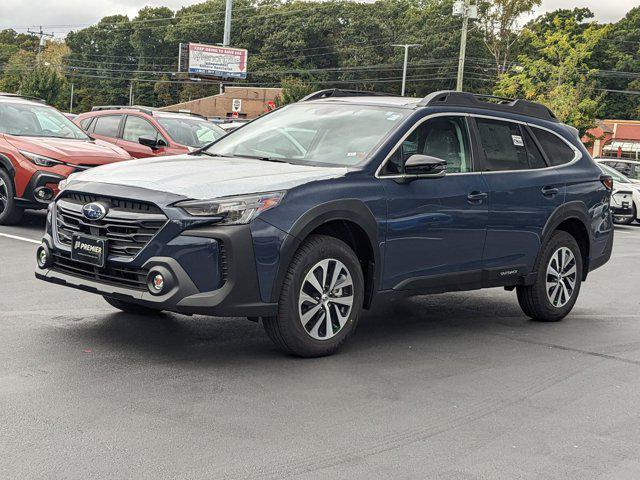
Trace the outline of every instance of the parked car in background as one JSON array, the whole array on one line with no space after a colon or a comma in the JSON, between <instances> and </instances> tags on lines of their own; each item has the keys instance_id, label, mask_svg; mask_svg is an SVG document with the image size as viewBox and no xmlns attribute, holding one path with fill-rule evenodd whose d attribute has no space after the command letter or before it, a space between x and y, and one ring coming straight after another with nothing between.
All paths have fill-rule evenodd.
<instances>
[{"instance_id":1,"label":"parked car in background","mask_svg":"<svg viewBox=\"0 0 640 480\"><path fill-rule=\"evenodd\" d=\"M596 158L595 161L601 164L609 166L625 176L631 181L640 183L640 161L621 158Z\"/></svg>"},{"instance_id":2,"label":"parked car in background","mask_svg":"<svg viewBox=\"0 0 640 480\"><path fill-rule=\"evenodd\" d=\"M78 115L75 122L88 133L92 136L112 143L126 150L132 156L136 158L183 154L205 146L225 135L225 131L202 117L192 114L168 112L158 110L147 107L109 106L93 107L91 112Z\"/></svg>"},{"instance_id":3,"label":"parked car in background","mask_svg":"<svg viewBox=\"0 0 640 480\"><path fill-rule=\"evenodd\" d=\"M147 159L83 172L71 178L52 206L42 244L37 251L37 278L99 294L114 307L127 312L152 314L162 311L261 319L268 335L283 352L310 357L333 354L354 332L361 312L394 295L411 295L501 287L515 291L524 314L541 321L558 321L569 314L589 273L609 261L614 238L609 199L613 183L595 164L573 130L562 124L546 106L521 100L508 101L458 92L435 92L422 99L329 89L264 115L199 152L167 159Z\"/></svg>"},{"instance_id":4,"label":"parked car in background","mask_svg":"<svg viewBox=\"0 0 640 480\"><path fill-rule=\"evenodd\" d=\"M0 94L0 224L18 223L21 219L24 209L44 209L58 192L58 184L70 174L96 166L131 159L129 154L115 145L91 138L61 113L41 100L9 94Z\"/></svg>"},{"instance_id":5,"label":"parked car in background","mask_svg":"<svg viewBox=\"0 0 640 480\"><path fill-rule=\"evenodd\" d=\"M630 224L635 220L640 222L640 183L633 182L628 178L613 168L603 163L597 163L604 174L611 176L614 182L614 187L611 204L614 221L621 224Z\"/></svg>"}]
</instances>

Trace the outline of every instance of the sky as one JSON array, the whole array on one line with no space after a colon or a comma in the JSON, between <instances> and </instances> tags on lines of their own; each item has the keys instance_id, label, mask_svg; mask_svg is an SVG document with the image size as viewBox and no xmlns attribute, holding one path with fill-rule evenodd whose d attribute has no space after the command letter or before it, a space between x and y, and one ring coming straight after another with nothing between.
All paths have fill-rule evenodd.
<instances>
[{"instance_id":1,"label":"sky","mask_svg":"<svg viewBox=\"0 0 640 480\"><path fill-rule=\"evenodd\" d=\"M0 0L0 29L7 28L13 28L19 31L25 31L28 27L37 28L41 24L45 31L55 32L58 38L62 38L67 31L84 27L97 22L102 16L124 13L133 18L139 9L147 5L156 6L167 6L174 10L191 4L198 3L203 0ZM588 7L594 12L598 21L603 22L611 22L619 20L633 7L640 5L640 0L543 0L542 6L535 13L541 13L559 8Z\"/></svg>"}]
</instances>

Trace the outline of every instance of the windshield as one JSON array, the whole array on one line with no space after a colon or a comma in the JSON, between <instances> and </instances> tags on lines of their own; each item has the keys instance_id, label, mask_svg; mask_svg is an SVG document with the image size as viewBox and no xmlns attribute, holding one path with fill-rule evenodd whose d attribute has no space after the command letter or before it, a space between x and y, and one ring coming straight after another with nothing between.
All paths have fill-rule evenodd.
<instances>
[{"instance_id":1,"label":"windshield","mask_svg":"<svg viewBox=\"0 0 640 480\"><path fill-rule=\"evenodd\" d=\"M621 183L631 183L631 182L627 177L623 175L613 168L603 164L599 164L599 165L601 169L606 174L610 176L614 179L614 181Z\"/></svg>"},{"instance_id":2,"label":"windshield","mask_svg":"<svg viewBox=\"0 0 640 480\"><path fill-rule=\"evenodd\" d=\"M176 116L174 117L158 117L157 120L174 142L191 147L200 148L224 136L226 132L219 127L203 119Z\"/></svg>"},{"instance_id":3,"label":"windshield","mask_svg":"<svg viewBox=\"0 0 640 480\"><path fill-rule=\"evenodd\" d=\"M297 103L281 109L257 119L215 143L206 151L211 154L256 157L268 159L281 159L292 163L315 164L330 164L348 166L357 164L367 157L371 151L407 114L405 110L382 107L343 104Z\"/></svg>"},{"instance_id":4,"label":"windshield","mask_svg":"<svg viewBox=\"0 0 640 480\"><path fill-rule=\"evenodd\" d=\"M18 103L0 102L0 133L18 136L49 137L85 140L89 138L83 131L61 113L54 108L44 105L38 105L26 103Z\"/></svg>"}]
</instances>

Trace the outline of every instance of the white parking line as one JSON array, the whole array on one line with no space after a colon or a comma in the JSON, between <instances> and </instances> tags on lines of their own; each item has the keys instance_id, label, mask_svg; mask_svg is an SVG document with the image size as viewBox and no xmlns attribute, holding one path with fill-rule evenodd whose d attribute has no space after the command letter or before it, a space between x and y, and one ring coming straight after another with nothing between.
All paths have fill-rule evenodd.
<instances>
[{"instance_id":1,"label":"white parking line","mask_svg":"<svg viewBox=\"0 0 640 480\"><path fill-rule=\"evenodd\" d=\"M29 239L31 238L22 237L14 235L2 233L0 233L0 237L4 237L16 240L37 244L43 243L39 240Z\"/></svg>"}]
</instances>

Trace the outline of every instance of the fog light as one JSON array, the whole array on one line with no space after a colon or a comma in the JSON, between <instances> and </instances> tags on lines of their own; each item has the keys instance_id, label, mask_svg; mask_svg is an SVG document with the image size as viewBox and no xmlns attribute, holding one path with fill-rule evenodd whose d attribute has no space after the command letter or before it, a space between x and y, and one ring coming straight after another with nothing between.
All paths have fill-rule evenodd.
<instances>
[{"instance_id":1,"label":"fog light","mask_svg":"<svg viewBox=\"0 0 640 480\"><path fill-rule=\"evenodd\" d=\"M164 286L164 278L160 273L156 274L152 277L152 288L157 292L161 292Z\"/></svg>"},{"instance_id":2,"label":"fog light","mask_svg":"<svg viewBox=\"0 0 640 480\"><path fill-rule=\"evenodd\" d=\"M50 267L52 263L52 259L48 249L46 245L41 245L38 249L36 254L37 264L40 269L45 269Z\"/></svg>"},{"instance_id":3,"label":"fog light","mask_svg":"<svg viewBox=\"0 0 640 480\"><path fill-rule=\"evenodd\" d=\"M48 201L52 199L54 195L54 193L52 189L48 187L40 187L34 190L34 194L37 200L42 201Z\"/></svg>"}]
</instances>

